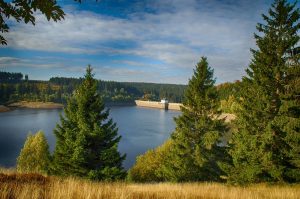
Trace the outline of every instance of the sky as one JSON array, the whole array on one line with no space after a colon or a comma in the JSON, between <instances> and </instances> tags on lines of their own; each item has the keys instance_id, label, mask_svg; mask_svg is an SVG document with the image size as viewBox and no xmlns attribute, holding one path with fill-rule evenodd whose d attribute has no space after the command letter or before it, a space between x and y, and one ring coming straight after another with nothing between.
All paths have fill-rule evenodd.
<instances>
[{"instance_id":1,"label":"sky","mask_svg":"<svg viewBox=\"0 0 300 199\"><path fill-rule=\"evenodd\" d=\"M28 79L47 80L51 77L82 77L88 64L92 66L97 79L127 82L145 82L183 84L187 84L198 61L204 56L208 58L209 66L213 68L217 83L230 82L241 79L251 60L250 48L256 48L253 35L256 31L255 27L258 22L262 22L261 14L266 13L271 4L271 0L101 0L97 2L93 0L85 0L80 4L71 0L62 0L58 2L65 12L65 20L57 22L48 22L42 14L36 13L36 26L9 21L11 31L5 35L8 41L8 46L0 46L0 71L19 72L30 75Z\"/></svg>"}]
</instances>

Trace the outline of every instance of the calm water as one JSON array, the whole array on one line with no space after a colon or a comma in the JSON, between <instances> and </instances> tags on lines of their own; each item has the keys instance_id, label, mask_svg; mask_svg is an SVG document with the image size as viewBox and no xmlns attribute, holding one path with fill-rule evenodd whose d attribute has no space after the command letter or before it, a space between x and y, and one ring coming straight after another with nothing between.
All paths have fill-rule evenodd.
<instances>
[{"instance_id":1,"label":"calm water","mask_svg":"<svg viewBox=\"0 0 300 199\"><path fill-rule=\"evenodd\" d=\"M129 168L134 164L136 156L143 153L149 149L153 148L163 143L174 129L175 125L173 118L181 113L177 111L168 111L156 109L144 108L132 106L126 107L111 107L110 115L117 124L119 129L119 133L122 137L119 147L119 152L128 154L124 164L125 168ZM27 109L18 109L10 112L0 113L0 166L10 167L15 165L17 157L29 132L35 132L39 130L43 130L47 138L51 151L53 151L55 144L55 137L53 133L53 130L59 121L59 114L63 111L58 109L49 110Z\"/></svg>"}]
</instances>

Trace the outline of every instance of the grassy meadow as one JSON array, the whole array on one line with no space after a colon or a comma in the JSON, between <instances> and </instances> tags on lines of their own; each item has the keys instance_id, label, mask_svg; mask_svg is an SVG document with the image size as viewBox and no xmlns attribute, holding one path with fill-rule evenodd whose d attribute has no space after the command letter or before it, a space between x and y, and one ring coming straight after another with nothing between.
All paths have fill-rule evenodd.
<instances>
[{"instance_id":1,"label":"grassy meadow","mask_svg":"<svg viewBox=\"0 0 300 199\"><path fill-rule=\"evenodd\" d=\"M282 198L293 199L300 198L300 185L275 185L259 184L247 186L248 187L234 186L217 183L173 183L140 184L121 182L110 183L100 182L94 182L80 179L70 178L66 178L48 177L37 174L18 174L13 171L15 170L2 170L0 172L0 198L16 198L20 199L27 198L38 199L42 198L65 199L72 199L77 198L92 199L96 198L103 199L166 199L204 198L206 199L219 198L242 199L263 198Z\"/></svg>"}]
</instances>

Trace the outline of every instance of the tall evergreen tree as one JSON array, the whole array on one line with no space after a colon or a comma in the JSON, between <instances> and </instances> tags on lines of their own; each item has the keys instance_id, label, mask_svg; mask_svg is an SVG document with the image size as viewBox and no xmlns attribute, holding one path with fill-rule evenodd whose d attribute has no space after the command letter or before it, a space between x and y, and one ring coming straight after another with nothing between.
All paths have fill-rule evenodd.
<instances>
[{"instance_id":1,"label":"tall evergreen tree","mask_svg":"<svg viewBox=\"0 0 300 199\"><path fill-rule=\"evenodd\" d=\"M100 96L97 92L97 83L93 76L91 67L88 66L84 80L68 101L67 105L64 111L65 115L61 117L61 124L57 126L54 132L57 141L54 153L53 168L54 173L58 175L86 177L90 179L101 180L113 180L125 178L125 172L122 166L122 163L125 158L125 155L121 155L118 151L118 144L121 138L117 133L118 129L112 119L109 119L109 110L105 108L104 104Z\"/></svg>"},{"instance_id":2,"label":"tall evergreen tree","mask_svg":"<svg viewBox=\"0 0 300 199\"><path fill-rule=\"evenodd\" d=\"M291 57L287 61L287 65L288 67L285 73L285 86L283 92L280 94L281 104L278 114L275 118L272 124L274 129L281 135L282 146L279 151L280 158L282 156L281 163L284 166L283 175L284 180L291 182L300 182L300 117L300 62L299 64L300 52L299 54L300 47L292 50L291 53Z\"/></svg>"},{"instance_id":3,"label":"tall evergreen tree","mask_svg":"<svg viewBox=\"0 0 300 199\"><path fill-rule=\"evenodd\" d=\"M296 98L297 92L295 86L291 86L292 92L287 89L288 84L294 84L295 79L299 79L299 64L293 70L288 62L296 56L290 53L299 41L298 31L300 26L299 21L299 8L296 8L296 4L291 4L284 0L276 0L269 11L269 15L262 15L266 24L257 24L257 29L260 33L254 35L259 50L251 50L253 54L253 58L249 67L246 71L249 76L243 78L244 89L242 93L242 99L240 102L242 109L237 114L237 121L236 119L237 131L233 134L232 143L229 152L232 157L231 165L224 166L224 170L227 172L229 181L240 183L251 183L265 181L280 181L285 180L285 176L291 164L298 168L298 177L299 175L299 104ZM297 107L298 113L292 114L293 110L287 110L287 106ZM294 126L298 120L298 127ZM291 137L297 140L290 141ZM286 126L289 122L290 126Z\"/></svg>"},{"instance_id":4,"label":"tall evergreen tree","mask_svg":"<svg viewBox=\"0 0 300 199\"><path fill-rule=\"evenodd\" d=\"M189 81L188 87L187 87L183 104L184 106L181 107L182 115L175 119L176 124L176 128L172 135L172 139L174 145L170 153L166 159L168 159L163 167L164 178L173 181L218 181L221 173L216 161L224 155L220 146L222 136L226 129L223 120L217 119L219 115L217 111L218 103L217 91L214 85L215 81L213 77L213 71L208 65L207 59L203 57L197 65L193 76Z\"/></svg>"}]
</instances>

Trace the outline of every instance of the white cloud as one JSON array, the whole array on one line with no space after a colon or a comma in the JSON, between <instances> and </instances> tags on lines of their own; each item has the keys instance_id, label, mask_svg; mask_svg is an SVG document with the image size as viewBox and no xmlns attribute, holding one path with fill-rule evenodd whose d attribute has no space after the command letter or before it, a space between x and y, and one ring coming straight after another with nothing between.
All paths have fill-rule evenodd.
<instances>
[{"instance_id":1,"label":"white cloud","mask_svg":"<svg viewBox=\"0 0 300 199\"><path fill-rule=\"evenodd\" d=\"M0 66L4 64L6 64L19 63L20 61L20 59L13 57L0 57Z\"/></svg>"},{"instance_id":2,"label":"white cloud","mask_svg":"<svg viewBox=\"0 0 300 199\"><path fill-rule=\"evenodd\" d=\"M43 74L41 70L49 71L50 70L58 70L61 72L65 72L67 77L78 77L82 76L85 72L85 65L73 65L73 63L68 63L66 59L56 59L52 57L35 57L35 59L28 59L13 57L0 57L0 70L11 71L11 68L19 67L21 65L22 69L26 68L30 68L33 70L39 70ZM140 81L150 82L154 80L157 82L162 82L163 79L154 72L145 72L139 69L139 67L133 69L129 69L120 67L104 66L100 64L95 63L92 67L97 79L120 81L128 81L129 78L135 81ZM48 80L49 77L33 75L32 78L39 80ZM138 64L139 62L124 61L129 64ZM80 62L80 59L76 59L75 62ZM62 76L60 75L53 75L56 76ZM22 72L24 70L19 70Z\"/></svg>"},{"instance_id":3,"label":"white cloud","mask_svg":"<svg viewBox=\"0 0 300 199\"><path fill-rule=\"evenodd\" d=\"M251 57L249 48L254 46L252 35L255 30L255 24L266 4L256 0L252 1L244 0L239 1L227 0L227 4L214 0L167 0L165 1L149 1L148 6L156 10L155 14L142 12L133 13L126 19L105 16L91 12L74 10L74 8L68 8L66 20L56 23L47 21L38 13L37 18L37 23L35 27L19 24L12 27L11 32L6 35L10 46L17 49L24 49L51 52L60 52L74 54L81 54L134 55L163 62L163 69L178 72L186 70L181 76L176 75L167 81L177 83L175 77L179 78L181 83L186 83L194 66L201 56L208 56L210 65L215 69L215 73L220 81L232 81L240 78ZM120 77L122 73L130 76L139 75L136 70L113 70L110 66L110 71ZM120 43L124 41L131 42L133 46L126 48L119 48L109 43ZM155 67L148 63L144 63L139 66ZM129 65L139 65L133 62ZM146 73L140 69L139 73ZM124 63L129 60L124 59Z\"/></svg>"},{"instance_id":4,"label":"white cloud","mask_svg":"<svg viewBox=\"0 0 300 199\"><path fill-rule=\"evenodd\" d=\"M51 59L40 58L36 57L35 59L28 59L13 57L0 57L0 68L6 68L22 66L22 67L41 68L52 68L50 69L57 68L61 68L65 67L64 64L56 60L54 61Z\"/></svg>"}]
</instances>

